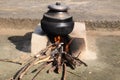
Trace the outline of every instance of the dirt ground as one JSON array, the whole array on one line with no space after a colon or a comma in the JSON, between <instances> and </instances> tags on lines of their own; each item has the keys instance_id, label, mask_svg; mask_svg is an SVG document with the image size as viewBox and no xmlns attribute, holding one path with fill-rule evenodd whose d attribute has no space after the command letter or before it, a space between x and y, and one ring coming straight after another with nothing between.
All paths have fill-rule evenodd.
<instances>
[{"instance_id":1,"label":"dirt ground","mask_svg":"<svg viewBox=\"0 0 120 80\"><path fill-rule=\"evenodd\" d=\"M120 80L120 28L120 0L57 0L63 3L64 3L70 7L69 13L73 16L75 21L93 21L93 23L87 23L87 36L86 40L87 46L87 57L83 59L88 65L88 67L81 66L76 68L75 70L71 70L70 68L67 68L67 80ZM40 21L44 13L48 10L47 8L48 4L52 4L56 2L56 0L7 0L0 0L0 59L6 59L13 60L19 62L25 62L30 56L31 42L30 44L31 38L31 34L33 31L35 27ZM0 80L10 80L13 76L23 65L15 64L16 63L2 62L0 60ZM40 73L36 79L37 80L59 80L61 76L61 74L57 74L53 73L47 74L45 69ZM34 67L24 76L23 80L30 80L33 76L35 74L30 72L36 67ZM97 21L101 21L102 22L97 22ZM73 73L75 74L71 74L71 72ZM106 21L111 21L109 22Z\"/></svg>"},{"instance_id":2,"label":"dirt ground","mask_svg":"<svg viewBox=\"0 0 120 80\"><path fill-rule=\"evenodd\" d=\"M119 80L120 78L119 74L120 74L120 52L120 31L110 32L112 31L89 31L91 30L87 31L87 43L88 51L89 55L87 59L84 59L84 60L88 65L88 67L87 68L83 66L78 67L74 70L69 69L71 68L67 68L68 71L71 71L69 72L67 72L67 80L106 80ZM31 32L34 31L30 29L28 30L10 29L1 29L0 32L0 59L8 59L16 61L23 62L30 56L29 47L30 49L30 40ZM7 80L11 78L16 72L18 70L23 66L21 65L12 63L4 62L0 62L0 80ZM45 70L44 70L40 73L36 79L37 80L41 79L42 80L56 80L60 79L61 75L62 74L55 74L53 73L47 74ZM29 71L27 75L26 74L23 80L30 80L34 74ZM75 75L70 73L70 72L77 74ZM33 70L35 67L31 69Z\"/></svg>"},{"instance_id":3,"label":"dirt ground","mask_svg":"<svg viewBox=\"0 0 120 80\"><path fill-rule=\"evenodd\" d=\"M69 13L74 16L74 20L77 21L82 21L89 20L94 21L98 20L99 21L108 20L113 21L120 20L120 9L119 11L120 5L120 1L118 0L0 0L0 17L5 18L21 18L25 19L23 18L37 19L41 19L43 14L44 13L48 10L47 7L49 4L53 4L57 2L61 2L69 6L70 8Z\"/></svg>"}]
</instances>

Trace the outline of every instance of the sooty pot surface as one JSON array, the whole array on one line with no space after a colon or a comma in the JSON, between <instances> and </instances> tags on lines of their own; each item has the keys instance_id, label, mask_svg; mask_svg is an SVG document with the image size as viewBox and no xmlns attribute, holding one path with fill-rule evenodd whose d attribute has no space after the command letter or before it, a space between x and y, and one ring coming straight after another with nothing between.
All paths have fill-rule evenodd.
<instances>
[{"instance_id":1,"label":"sooty pot surface","mask_svg":"<svg viewBox=\"0 0 120 80\"><path fill-rule=\"evenodd\" d=\"M60 3L55 3L57 4L49 5L48 8L49 8L48 12L47 12L43 15L43 19L41 21L41 26L44 32L48 34L55 35L67 35L72 32L72 31L74 27L74 22L72 18L72 16L70 16L68 12L67 13L68 7Z\"/></svg>"}]
</instances>

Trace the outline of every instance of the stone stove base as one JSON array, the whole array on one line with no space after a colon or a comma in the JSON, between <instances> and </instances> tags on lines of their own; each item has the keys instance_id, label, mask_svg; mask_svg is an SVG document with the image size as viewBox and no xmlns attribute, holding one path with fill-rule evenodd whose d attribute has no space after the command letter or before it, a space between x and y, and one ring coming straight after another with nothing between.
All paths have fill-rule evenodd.
<instances>
[{"instance_id":1,"label":"stone stove base","mask_svg":"<svg viewBox=\"0 0 120 80\"><path fill-rule=\"evenodd\" d=\"M69 34L69 37L70 35L73 39L74 38L70 46L70 50L71 49L73 53L77 53L81 52L81 56L79 57L82 57L82 55L86 50L86 41L85 43L86 39L86 34L85 23L81 22L75 22L75 26L72 32L72 33ZM33 56L34 55L43 49L47 47L45 46L47 46L49 42L48 38L42 30L40 26L40 25L39 23L35 30L32 34L31 47L31 55Z\"/></svg>"}]
</instances>

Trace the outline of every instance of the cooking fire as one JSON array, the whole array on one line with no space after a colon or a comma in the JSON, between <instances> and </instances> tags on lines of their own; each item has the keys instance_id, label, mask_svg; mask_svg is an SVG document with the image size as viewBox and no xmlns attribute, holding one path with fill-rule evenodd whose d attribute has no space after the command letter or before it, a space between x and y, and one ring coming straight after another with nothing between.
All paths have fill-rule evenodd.
<instances>
[{"instance_id":1,"label":"cooking fire","mask_svg":"<svg viewBox=\"0 0 120 80\"><path fill-rule=\"evenodd\" d=\"M41 63L41 64L38 68L33 71L34 72L36 73L32 79L33 80L34 80L41 71L48 66L51 66L51 68L47 70L47 73L53 72L58 73L62 73L62 75L61 80L66 80L66 67L71 67L69 68L74 69L78 66L82 65L87 66L87 64L80 60L79 57L79 56L81 52L78 52L75 57L73 52L72 54L72 52L70 48L72 41L73 43L74 38L70 37L69 34L70 33L71 33L74 27L74 22L72 18L73 17L69 15L67 11L68 9L68 7L60 3L55 3L57 4L50 5L48 6L49 10L49 11L45 13L42 20L41 21L41 26L42 30L46 33L51 43L46 48L42 50L27 61L25 65L14 75L13 80L21 80L23 77L27 72L30 68L36 65Z\"/></svg>"}]
</instances>

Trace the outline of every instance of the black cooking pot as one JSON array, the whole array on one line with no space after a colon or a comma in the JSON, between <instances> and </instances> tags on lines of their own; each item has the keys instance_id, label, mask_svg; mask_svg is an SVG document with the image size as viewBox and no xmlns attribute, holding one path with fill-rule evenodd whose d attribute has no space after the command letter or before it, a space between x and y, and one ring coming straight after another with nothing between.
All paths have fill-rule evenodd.
<instances>
[{"instance_id":1,"label":"black cooking pot","mask_svg":"<svg viewBox=\"0 0 120 80\"><path fill-rule=\"evenodd\" d=\"M66 35L72 32L72 31L74 27L74 22L72 18L73 17L69 15L67 11L68 9L68 7L62 4L58 3L51 5L48 6L49 9L50 10L43 15L43 19L41 21L41 26L44 32L51 35Z\"/></svg>"}]
</instances>

